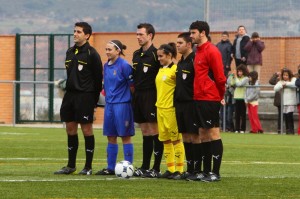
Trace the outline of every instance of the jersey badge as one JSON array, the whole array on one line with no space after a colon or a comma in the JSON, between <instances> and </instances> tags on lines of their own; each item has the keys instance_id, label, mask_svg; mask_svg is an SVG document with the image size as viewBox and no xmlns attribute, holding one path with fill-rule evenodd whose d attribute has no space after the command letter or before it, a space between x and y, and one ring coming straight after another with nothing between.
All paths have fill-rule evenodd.
<instances>
[{"instance_id":1,"label":"jersey badge","mask_svg":"<svg viewBox=\"0 0 300 199\"><path fill-rule=\"evenodd\" d=\"M81 71L83 69L83 65L79 64L78 66L78 70Z\"/></svg>"},{"instance_id":2,"label":"jersey badge","mask_svg":"<svg viewBox=\"0 0 300 199\"><path fill-rule=\"evenodd\" d=\"M143 68L144 73L147 73L148 69L147 65L146 67L145 65Z\"/></svg>"}]
</instances>

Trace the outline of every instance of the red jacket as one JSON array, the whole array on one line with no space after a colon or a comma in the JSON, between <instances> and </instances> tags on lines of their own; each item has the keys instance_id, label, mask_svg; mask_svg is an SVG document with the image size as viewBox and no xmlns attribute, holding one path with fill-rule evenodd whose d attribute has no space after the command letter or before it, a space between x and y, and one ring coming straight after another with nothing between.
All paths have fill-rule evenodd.
<instances>
[{"instance_id":1,"label":"red jacket","mask_svg":"<svg viewBox=\"0 0 300 199\"><path fill-rule=\"evenodd\" d=\"M194 61L195 76L194 79L194 100L220 101L224 98L226 78L224 74L223 67L222 59L221 55L219 51L214 45L209 42L207 42L197 47L196 54Z\"/></svg>"}]
</instances>

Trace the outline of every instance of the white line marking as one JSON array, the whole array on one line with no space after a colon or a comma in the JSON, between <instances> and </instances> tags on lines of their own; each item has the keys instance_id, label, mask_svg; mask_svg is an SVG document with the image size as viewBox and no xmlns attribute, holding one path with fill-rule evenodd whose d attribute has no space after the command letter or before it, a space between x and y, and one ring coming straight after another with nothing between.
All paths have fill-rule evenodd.
<instances>
[{"instance_id":1,"label":"white line marking","mask_svg":"<svg viewBox=\"0 0 300 199\"><path fill-rule=\"evenodd\" d=\"M36 133L24 133L10 132L0 132L0 135L23 135L34 134Z\"/></svg>"},{"instance_id":2,"label":"white line marking","mask_svg":"<svg viewBox=\"0 0 300 199\"><path fill-rule=\"evenodd\" d=\"M135 178L133 177L128 179L120 178L116 177L114 178L110 177L112 178L107 178L89 179L83 178L75 179L77 178L65 179L28 179L24 180L8 179L0 180L0 182L58 182L75 181L100 181L123 180L146 180L150 179L151 181L151 178Z\"/></svg>"},{"instance_id":3,"label":"white line marking","mask_svg":"<svg viewBox=\"0 0 300 199\"><path fill-rule=\"evenodd\" d=\"M265 161L267 162L259 161L222 161L222 163L229 164L249 164L274 165L300 165L300 162L275 162ZM0 158L0 161L47 161L62 161L69 160L66 158ZM94 160L106 161L106 159L94 158ZM77 160L86 160L83 158L77 158ZM134 162L142 162L138 160Z\"/></svg>"},{"instance_id":4,"label":"white line marking","mask_svg":"<svg viewBox=\"0 0 300 199\"><path fill-rule=\"evenodd\" d=\"M18 179L6 179L0 180L0 182L59 182L78 181L103 181L122 180L155 180L155 178L136 178L134 177L127 179L115 177L116 178L111 177L109 178L92 178L94 179L86 178L80 178L62 179L28 179L24 180ZM223 175L222 177L228 178L232 177L237 178L248 178L267 179L287 179L291 178L296 179L300 179L300 176L289 176L291 177L285 176L262 176L258 177L254 176L229 176Z\"/></svg>"}]
</instances>

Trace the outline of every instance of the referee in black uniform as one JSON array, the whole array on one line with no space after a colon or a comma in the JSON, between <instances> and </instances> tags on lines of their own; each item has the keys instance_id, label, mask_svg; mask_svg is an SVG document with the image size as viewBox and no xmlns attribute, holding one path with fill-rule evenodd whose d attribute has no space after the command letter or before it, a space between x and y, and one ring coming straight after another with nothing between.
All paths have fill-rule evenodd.
<instances>
[{"instance_id":1,"label":"referee in black uniform","mask_svg":"<svg viewBox=\"0 0 300 199\"><path fill-rule=\"evenodd\" d=\"M182 56L177 65L176 80L176 84L174 98L174 102L177 122L179 133L182 133L183 140L185 151L186 160L187 166L187 171L180 175L173 176L174 179L188 179L193 178L194 174L201 172L202 155L201 154L201 141L199 136L197 123L194 114L195 106L193 98L194 70L194 60L195 54L193 51L193 47L192 40L189 32L185 32L178 35L177 40L177 50Z\"/></svg>"},{"instance_id":2,"label":"referee in black uniform","mask_svg":"<svg viewBox=\"0 0 300 199\"><path fill-rule=\"evenodd\" d=\"M163 151L163 144L158 139L158 132L156 112L156 107L155 105L157 96L156 91L155 79L159 69L160 64L157 58L157 49L153 45L152 41L155 35L155 29L150 23L142 23L137 26L137 39L141 48L135 51L133 55L134 81L135 93L134 91L133 102L134 118L135 122L139 124L143 135L143 159L142 166L136 169L133 176L138 176L154 178L158 177L160 174L160 167ZM151 170L150 168L151 156L154 149L154 164Z\"/></svg>"},{"instance_id":3,"label":"referee in black uniform","mask_svg":"<svg viewBox=\"0 0 300 199\"><path fill-rule=\"evenodd\" d=\"M92 164L95 142L92 124L93 123L94 109L98 101L100 92L102 88L102 64L100 56L94 48L90 46L88 41L92 33L92 28L87 22L76 22L74 29L74 41L75 45L67 50L66 55L65 66L67 71L66 92L63 99L60 111L61 120L66 123L66 129L68 140L68 165L53 173L56 174L70 174L76 172L76 158L78 146L78 124L80 124L85 140L85 145L86 161L83 170L78 173L82 175L92 175Z\"/></svg>"}]
</instances>

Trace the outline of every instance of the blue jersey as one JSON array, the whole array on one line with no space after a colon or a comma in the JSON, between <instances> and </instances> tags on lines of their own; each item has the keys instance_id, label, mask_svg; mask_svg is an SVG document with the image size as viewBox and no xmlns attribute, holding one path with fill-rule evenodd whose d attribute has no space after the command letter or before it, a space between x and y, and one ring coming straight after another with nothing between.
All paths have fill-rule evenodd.
<instances>
[{"instance_id":1,"label":"blue jersey","mask_svg":"<svg viewBox=\"0 0 300 199\"><path fill-rule=\"evenodd\" d=\"M106 95L104 100L108 103L119 103L130 102L131 100L131 96L130 87L133 83L133 78L132 73L133 71L131 65L124 59L120 57L112 64L110 66L107 61L104 66L104 72L103 76L104 78L104 88Z\"/></svg>"}]
</instances>

